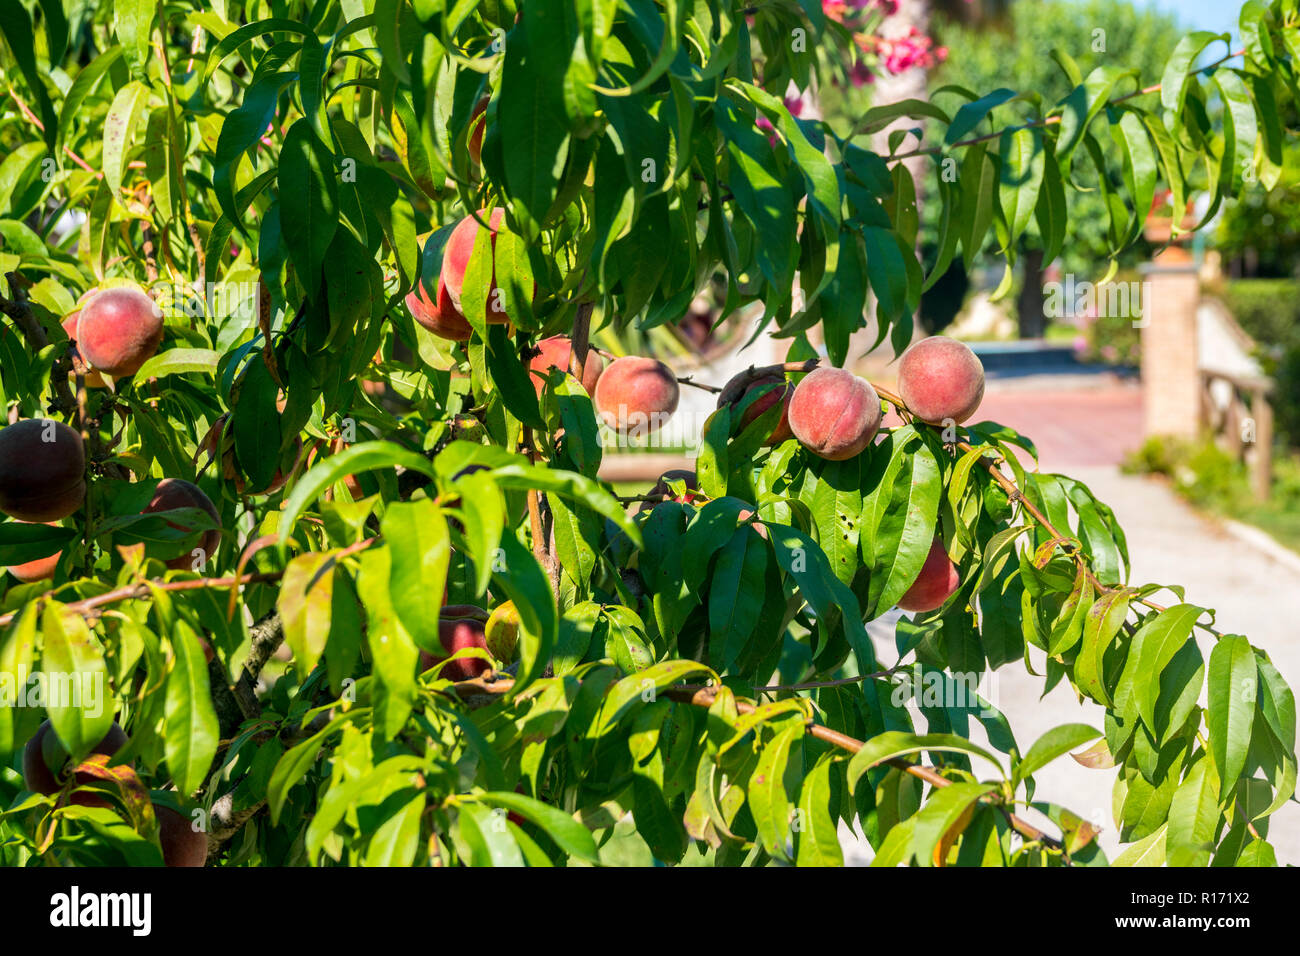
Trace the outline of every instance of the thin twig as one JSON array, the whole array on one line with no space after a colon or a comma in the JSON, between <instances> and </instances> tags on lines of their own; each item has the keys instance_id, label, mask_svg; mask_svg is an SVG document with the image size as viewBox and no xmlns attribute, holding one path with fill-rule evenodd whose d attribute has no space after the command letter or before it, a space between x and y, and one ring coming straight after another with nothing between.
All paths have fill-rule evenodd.
<instances>
[{"instance_id":1,"label":"thin twig","mask_svg":"<svg viewBox=\"0 0 1300 956\"><path fill-rule=\"evenodd\" d=\"M451 689L457 697L470 706L478 706L493 702L513 688L514 681L510 679L477 679L455 683ZM865 746L865 742L826 727L809 718L806 722L807 732L815 738L851 753L856 753ZM662 693L667 698L707 709L714 704L718 690L717 686L701 687L681 687L666 688ZM1004 806L998 804L1012 827L1025 839L1042 844L1056 850L1064 849L1060 841L1008 811ZM940 789L951 786L952 782L931 767L896 758L885 762ZM744 701L736 700L737 712L744 714L755 712L755 706Z\"/></svg>"}]
</instances>

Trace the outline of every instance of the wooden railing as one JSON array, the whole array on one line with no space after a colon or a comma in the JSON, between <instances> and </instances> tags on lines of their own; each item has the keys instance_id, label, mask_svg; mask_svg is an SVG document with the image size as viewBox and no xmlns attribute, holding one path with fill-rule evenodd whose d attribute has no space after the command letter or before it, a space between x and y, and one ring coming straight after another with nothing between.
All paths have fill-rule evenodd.
<instances>
[{"instance_id":1,"label":"wooden railing","mask_svg":"<svg viewBox=\"0 0 1300 956\"><path fill-rule=\"evenodd\" d=\"M1245 378L1203 368L1200 372L1201 386L1201 417L1220 445L1246 462L1250 470L1252 489L1257 500L1264 501L1270 497L1272 478L1273 414L1269 396L1273 389L1273 382L1266 378Z\"/></svg>"}]
</instances>

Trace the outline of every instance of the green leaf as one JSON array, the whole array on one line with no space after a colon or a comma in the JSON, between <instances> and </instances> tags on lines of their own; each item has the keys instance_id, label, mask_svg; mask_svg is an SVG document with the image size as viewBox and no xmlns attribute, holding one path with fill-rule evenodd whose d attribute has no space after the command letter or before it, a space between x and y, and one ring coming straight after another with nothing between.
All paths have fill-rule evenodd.
<instances>
[{"instance_id":1,"label":"green leaf","mask_svg":"<svg viewBox=\"0 0 1300 956\"><path fill-rule=\"evenodd\" d=\"M302 680L314 669L326 647L333 619L335 572L335 558L332 552L316 552L295 557L285 570L277 600L286 640L294 655L294 663Z\"/></svg>"},{"instance_id":2,"label":"green leaf","mask_svg":"<svg viewBox=\"0 0 1300 956\"><path fill-rule=\"evenodd\" d=\"M1278 864L1275 852L1270 844L1263 840L1256 839L1247 844L1242 850L1234 866L1243 867L1262 867L1275 868Z\"/></svg>"},{"instance_id":3,"label":"green leaf","mask_svg":"<svg viewBox=\"0 0 1300 956\"><path fill-rule=\"evenodd\" d=\"M843 854L840 846L836 822L830 812L832 793L831 774L835 758L829 753L822 756L805 778L800 795L798 807L800 824L797 834L796 864L800 866L839 867L843 865Z\"/></svg>"},{"instance_id":4,"label":"green leaf","mask_svg":"<svg viewBox=\"0 0 1300 956\"><path fill-rule=\"evenodd\" d=\"M596 736L602 736L629 714L638 701L647 703L655 699L658 693L687 677L697 675L715 681L718 676L703 664L693 661L675 660L660 663L619 680L610 690L601 706L600 717L595 730Z\"/></svg>"},{"instance_id":5,"label":"green leaf","mask_svg":"<svg viewBox=\"0 0 1300 956\"><path fill-rule=\"evenodd\" d=\"M589 830L571 816L558 809L540 801L522 794L499 791L481 794L477 799L494 806L505 807L538 826L568 855L593 864L599 864L599 858L595 842Z\"/></svg>"},{"instance_id":6,"label":"green leaf","mask_svg":"<svg viewBox=\"0 0 1300 956\"><path fill-rule=\"evenodd\" d=\"M1257 691L1257 672L1254 654L1246 637L1229 635L1220 639L1211 652L1208 673L1208 709L1206 720L1210 741L1210 751L1225 787L1231 787L1244 772L1255 713L1255 698Z\"/></svg>"},{"instance_id":7,"label":"green leaf","mask_svg":"<svg viewBox=\"0 0 1300 956\"><path fill-rule=\"evenodd\" d=\"M192 628L184 620L177 620L175 628L169 636L174 659L173 668L166 682L163 734L167 766L179 792L186 797L199 789L206 779L219 743L219 725L212 703L207 664L204 653Z\"/></svg>"},{"instance_id":8,"label":"green leaf","mask_svg":"<svg viewBox=\"0 0 1300 956\"><path fill-rule=\"evenodd\" d=\"M295 20L279 18L270 18L247 24L222 37L217 45L209 52L203 78L205 83L226 58L245 45L260 37L275 33L290 32L301 36L309 31L305 25Z\"/></svg>"},{"instance_id":9,"label":"green leaf","mask_svg":"<svg viewBox=\"0 0 1300 956\"><path fill-rule=\"evenodd\" d=\"M1235 70L1221 68L1214 73L1213 80L1221 95L1224 105L1224 152L1222 158L1222 181L1224 190L1234 192L1240 191L1244 180L1255 181L1255 153L1259 133L1255 105L1241 75Z\"/></svg>"},{"instance_id":10,"label":"green leaf","mask_svg":"<svg viewBox=\"0 0 1300 956\"><path fill-rule=\"evenodd\" d=\"M1145 838L1129 846L1112 861L1111 865L1117 867L1159 867L1165 865L1166 853L1166 835L1169 824L1162 824L1159 828Z\"/></svg>"},{"instance_id":11,"label":"green leaf","mask_svg":"<svg viewBox=\"0 0 1300 956\"><path fill-rule=\"evenodd\" d=\"M974 130L993 109L1020 96L1014 90L1002 88L964 105L958 110L949 126L944 138L945 145L951 146L961 140L969 133Z\"/></svg>"},{"instance_id":12,"label":"green leaf","mask_svg":"<svg viewBox=\"0 0 1300 956\"><path fill-rule=\"evenodd\" d=\"M209 349L196 349L174 348L160 353L148 360L136 374L139 381L146 381L155 377L159 378L174 374L200 373L216 378L220 356L217 351Z\"/></svg>"},{"instance_id":13,"label":"green leaf","mask_svg":"<svg viewBox=\"0 0 1300 956\"><path fill-rule=\"evenodd\" d=\"M1216 34L1206 31L1197 31L1182 37L1166 65L1161 81L1161 104L1172 115L1173 123L1171 131L1175 133L1182 127L1182 114L1188 78L1196 61L1205 48L1217 40L1230 42L1228 34Z\"/></svg>"},{"instance_id":14,"label":"green leaf","mask_svg":"<svg viewBox=\"0 0 1300 956\"><path fill-rule=\"evenodd\" d=\"M893 231L879 227L869 226L863 229L863 237L871 289L877 298L877 315L886 323L897 321L903 314L907 304L908 282L906 261L898 240Z\"/></svg>"},{"instance_id":15,"label":"green leaf","mask_svg":"<svg viewBox=\"0 0 1300 956\"><path fill-rule=\"evenodd\" d=\"M390 816L379 825L369 839L364 858L364 865L372 867L410 867L418 854L421 819L427 802L424 793L418 792L404 803Z\"/></svg>"},{"instance_id":16,"label":"green leaf","mask_svg":"<svg viewBox=\"0 0 1300 956\"><path fill-rule=\"evenodd\" d=\"M277 762L267 785L267 801L273 825L278 822L285 802L292 787L302 779L312 767L325 743L341 726L365 711L362 707L335 718L324 728L311 737L286 751Z\"/></svg>"},{"instance_id":17,"label":"green leaf","mask_svg":"<svg viewBox=\"0 0 1300 956\"><path fill-rule=\"evenodd\" d=\"M1069 724L1056 727L1040 736L1031 747L1017 766L1012 777L1013 784L1017 785L1053 760L1083 744L1102 736L1100 732L1085 724Z\"/></svg>"},{"instance_id":18,"label":"green leaf","mask_svg":"<svg viewBox=\"0 0 1300 956\"><path fill-rule=\"evenodd\" d=\"M67 91L60 108L58 127L60 137L66 138L71 131L71 127L85 100L94 89L105 74L122 55L122 48L114 46L106 50L81 69ZM59 0L53 0L56 5Z\"/></svg>"},{"instance_id":19,"label":"green leaf","mask_svg":"<svg viewBox=\"0 0 1300 956\"><path fill-rule=\"evenodd\" d=\"M1220 818L1218 783L1211 760L1204 757L1196 762L1174 794L1170 806L1166 839L1169 867L1203 866L1208 863L1214 848L1216 832Z\"/></svg>"},{"instance_id":20,"label":"green leaf","mask_svg":"<svg viewBox=\"0 0 1300 956\"><path fill-rule=\"evenodd\" d=\"M77 533L74 529L48 526L43 524L12 521L0 524L0 567L11 567L50 556L59 552L76 539Z\"/></svg>"},{"instance_id":21,"label":"green leaf","mask_svg":"<svg viewBox=\"0 0 1300 956\"><path fill-rule=\"evenodd\" d=\"M294 123L285 135L277 178L281 209L281 230L291 259L308 297L314 300L319 293L322 270L326 255L339 224L338 175L331 152L313 130L311 121L304 118Z\"/></svg>"},{"instance_id":22,"label":"green leaf","mask_svg":"<svg viewBox=\"0 0 1300 956\"><path fill-rule=\"evenodd\" d=\"M1136 633L1129 648L1127 660L1114 694L1114 709L1121 715L1140 714L1148 727L1155 727L1155 707L1159 694L1159 678L1161 673L1184 643L1189 639L1195 622L1204 610L1191 604L1180 604L1148 616Z\"/></svg>"},{"instance_id":23,"label":"green leaf","mask_svg":"<svg viewBox=\"0 0 1300 956\"><path fill-rule=\"evenodd\" d=\"M873 459L883 454L890 455L882 479L864 503L862 544L865 559L871 571L869 612L873 617L895 606L917 578L934 541L939 501L943 493L942 477L934 452L914 434L899 432L873 450Z\"/></svg>"},{"instance_id":24,"label":"green leaf","mask_svg":"<svg viewBox=\"0 0 1300 956\"><path fill-rule=\"evenodd\" d=\"M403 626L419 647L438 656L443 654L438 624L451 553L451 545L445 514L430 498L409 502L396 502L388 506L381 524L381 530L391 554L391 562L388 589L391 604ZM490 575L492 559L490 552L471 555L476 563L486 566Z\"/></svg>"},{"instance_id":25,"label":"green leaf","mask_svg":"<svg viewBox=\"0 0 1300 956\"><path fill-rule=\"evenodd\" d=\"M859 780L868 770L877 765L908 754L922 752L953 752L979 756L987 760L1001 771L1001 764L995 756L967 740L952 734L931 734L919 735L898 731L887 731L877 735L865 743L850 761L847 773L850 791L854 791Z\"/></svg>"},{"instance_id":26,"label":"green leaf","mask_svg":"<svg viewBox=\"0 0 1300 956\"><path fill-rule=\"evenodd\" d=\"M291 536L294 526L309 505L335 483L347 477L364 471L394 467L401 467L432 477L437 475L430 460L395 443L386 441L360 442L340 452L326 457L302 476L295 484L293 491L282 507L282 515L278 524L278 540L281 545Z\"/></svg>"},{"instance_id":27,"label":"green leaf","mask_svg":"<svg viewBox=\"0 0 1300 956\"><path fill-rule=\"evenodd\" d=\"M757 764L749 783L748 797L760 840L769 854L779 859L794 863L792 826L793 790L798 784L800 773L797 751L792 754L795 744L804 736L804 725L797 721L779 732L760 752Z\"/></svg>"},{"instance_id":28,"label":"green leaf","mask_svg":"<svg viewBox=\"0 0 1300 956\"><path fill-rule=\"evenodd\" d=\"M761 617L763 588L768 566L769 546L755 531L744 529L736 532L720 552L708 588L708 606L710 661L719 671L728 671L737 663Z\"/></svg>"},{"instance_id":29,"label":"green leaf","mask_svg":"<svg viewBox=\"0 0 1300 956\"><path fill-rule=\"evenodd\" d=\"M520 664L510 696L520 693L534 680L540 677L551 656L558 634L558 612L555 595L549 579L529 550L519 542L512 529L506 528L498 545L502 559L500 569L494 562L493 579L519 611L521 618Z\"/></svg>"},{"instance_id":30,"label":"green leaf","mask_svg":"<svg viewBox=\"0 0 1300 956\"><path fill-rule=\"evenodd\" d=\"M987 783L956 783L936 790L915 816L912 834L912 852L921 866L942 865L947 861L942 858L936 859L940 852L956 835L950 836L955 827L959 827L976 802L995 789L995 785Z\"/></svg>"},{"instance_id":31,"label":"green leaf","mask_svg":"<svg viewBox=\"0 0 1300 956\"><path fill-rule=\"evenodd\" d=\"M653 778L643 773L636 773L633 777L632 792L632 814L638 832L643 838L656 859L669 863L678 863L685 852L687 836L682 816L676 813L669 805L662 786Z\"/></svg>"},{"instance_id":32,"label":"green leaf","mask_svg":"<svg viewBox=\"0 0 1300 956\"><path fill-rule=\"evenodd\" d=\"M112 6L115 32L133 72L143 76L155 15L160 10L155 0L116 0Z\"/></svg>"},{"instance_id":33,"label":"green leaf","mask_svg":"<svg viewBox=\"0 0 1300 956\"><path fill-rule=\"evenodd\" d=\"M1256 659L1259 676L1259 709L1268 726L1277 740L1287 752L1294 751L1296 734L1296 706L1293 692L1264 652L1256 650Z\"/></svg>"},{"instance_id":34,"label":"green leaf","mask_svg":"<svg viewBox=\"0 0 1300 956\"><path fill-rule=\"evenodd\" d=\"M13 622L6 628L0 641L0 685L16 693L20 688L24 688L32 672L35 659L37 623L40 612L36 604L30 603L21 608ZM22 726L22 710L13 706L0 707L0 761L8 761L22 742L17 736Z\"/></svg>"},{"instance_id":35,"label":"green leaf","mask_svg":"<svg viewBox=\"0 0 1300 956\"><path fill-rule=\"evenodd\" d=\"M1041 130L1035 127L1031 129L1007 130L1002 133L999 146L1000 158L999 204L1009 230L1006 246L1010 248L1024 231L1033 215L1044 175L1045 155Z\"/></svg>"},{"instance_id":36,"label":"green leaf","mask_svg":"<svg viewBox=\"0 0 1300 956\"><path fill-rule=\"evenodd\" d=\"M99 645L82 616L67 611L56 602L46 605L42 620L43 647L41 665L47 688L46 708L53 729L73 759L79 761L107 734L114 720L115 707L110 696L107 668Z\"/></svg>"},{"instance_id":37,"label":"green leaf","mask_svg":"<svg viewBox=\"0 0 1300 956\"><path fill-rule=\"evenodd\" d=\"M127 154L150 92L149 87L140 81L132 81L117 92L104 122L103 157L105 181L116 198L122 189Z\"/></svg>"},{"instance_id":38,"label":"green leaf","mask_svg":"<svg viewBox=\"0 0 1300 956\"><path fill-rule=\"evenodd\" d=\"M1141 231L1152 206L1158 172L1156 156L1139 112L1130 108L1120 111L1119 122L1111 127L1112 138L1120 145L1124 160L1125 182L1130 194L1133 211L1132 224L1124 239L1125 243L1133 241Z\"/></svg>"},{"instance_id":39,"label":"green leaf","mask_svg":"<svg viewBox=\"0 0 1300 956\"><path fill-rule=\"evenodd\" d=\"M752 118L724 95L714 103L714 119L725 138L730 174L727 180L739 209L758 234L754 253L761 272L781 302L788 296L797 256L795 198L788 184L773 172L776 167L770 142L755 126Z\"/></svg>"},{"instance_id":40,"label":"green leaf","mask_svg":"<svg viewBox=\"0 0 1300 956\"><path fill-rule=\"evenodd\" d=\"M36 45L31 18L23 4L16 0L0 0L0 31L4 37L23 77L36 99L44 128L43 137L49 153L54 155L57 130L57 120L35 56Z\"/></svg>"},{"instance_id":41,"label":"green leaf","mask_svg":"<svg viewBox=\"0 0 1300 956\"><path fill-rule=\"evenodd\" d=\"M994 205L997 194L997 173L995 161L988 154L987 144L980 143L967 148L962 162L958 180L964 185L960 192L960 232L963 254L963 264L968 271L972 268L975 258L983 248L985 238L993 219Z\"/></svg>"},{"instance_id":42,"label":"green leaf","mask_svg":"<svg viewBox=\"0 0 1300 956\"><path fill-rule=\"evenodd\" d=\"M541 0L524 5L522 23L514 28L506 45L498 98L497 119L504 148L506 182L517 213L522 212L534 223L540 223L557 195L570 137L564 92L565 78L573 47L564 41L567 34L565 7L559 0Z\"/></svg>"}]
</instances>

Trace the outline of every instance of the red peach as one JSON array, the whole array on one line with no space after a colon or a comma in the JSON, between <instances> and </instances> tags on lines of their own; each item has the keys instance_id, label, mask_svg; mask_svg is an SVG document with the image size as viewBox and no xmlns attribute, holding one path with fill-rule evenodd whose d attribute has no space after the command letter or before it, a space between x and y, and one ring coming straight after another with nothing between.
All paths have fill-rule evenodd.
<instances>
[{"instance_id":1,"label":"red peach","mask_svg":"<svg viewBox=\"0 0 1300 956\"><path fill-rule=\"evenodd\" d=\"M778 445L792 437L789 422L789 408L794 388L782 375L769 375L754 381L745 388L736 404L755 393L762 393L759 397L752 401L741 415L739 426L739 431L745 429L779 401L783 404L784 409L779 419L764 444L770 446ZM727 394L732 387L730 383L724 390L723 394Z\"/></svg>"},{"instance_id":2,"label":"red peach","mask_svg":"<svg viewBox=\"0 0 1300 956\"><path fill-rule=\"evenodd\" d=\"M439 619L439 635L440 641L448 656L467 648L487 649L485 626L485 621L472 617L449 616L447 612L459 609L454 606L444 609ZM439 672L441 676L453 681L469 680L488 672L491 667L488 661L477 657L467 657L451 661ZM420 667L422 672L446 659L446 656L434 655L422 650L420 656ZM486 617L487 612L477 608L472 608Z\"/></svg>"},{"instance_id":3,"label":"red peach","mask_svg":"<svg viewBox=\"0 0 1300 956\"><path fill-rule=\"evenodd\" d=\"M464 277L470 261L480 227L479 222L475 217L469 216L462 219L452 231L447 240L440 275L440 280L457 312L464 315L463 290ZM499 297L494 268L492 284L486 298L488 323L507 324L511 318L496 308ZM490 225L490 239L494 251L497 233L504 221L505 209L497 206L489 215L486 210L479 210L478 216Z\"/></svg>"},{"instance_id":4,"label":"red peach","mask_svg":"<svg viewBox=\"0 0 1300 956\"><path fill-rule=\"evenodd\" d=\"M152 498L142 513L151 514L186 508L198 508L208 513L216 523L220 522L220 514L208 496L196 484L180 479L165 478L159 483ZM202 551L205 564L213 558L221 542L220 530L214 528L195 535L192 549ZM166 566L171 569L188 570L193 568L194 559L191 551L166 561ZM184 526L169 521L168 526L182 530L189 530Z\"/></svg>"},{"instance_id":5,"label":"red peach","mask_svg":"<svg viewBox=\"0 0 1300 956\"><path fill-rule=\"evenodd\" d=\"M899 609L911 612L926 612L940 607L957 590L961 583L957 569L948 557L942 537L936 535L921 569L916 579L898 602Z\"/></svg>"},{"instance_id":6,"label":"red peach","mask_svg":"<svg viewBox=\"0 0 1300 956\"><path fill-rule=\"evenodd\" d=\"M54 732L50 721L46 719L26 745L23 754L23 773L25 786L32 792L49 795L59 792L70 755ZM128 737L115 721L105 736L91 749L91 753L112 756L128 743ZM71 804L93 807L111 807L110 802L95 793L76 793L70 799ZM90 774L83 772L75 774L75 785L92 784L98 779Z\"/></svg>"},{"instance_id":7,"label":"red peach","mask_svg":"<svg viewBox=\"0 0 1300 956\"><path fill-rule=\"evenodd\" d=\"M791 399L788 414L790 427L794 436L813 453L828 460L846 460L859 454L869 445L879 429L883 413L879 398L870 383L841 368L820 367L808 374L797 386Z\"/></svg>"},{"instance_id":8,"label":"red peach","mask_svg":"<svg viewBox=\"0 0 1300 956\"><path fill-rule=\"evenodd\" d=\"M30 583L53 578L56 569L63 552L60 550L47 557L32 560L21 564L7 567L8 572L19 581L23 583ZM58 521L43 522L51 526L58 526Z\"/></svg>"},{"instance_id":9,"label":"red peach","mask_svg":"<svg viewBox=\"0 0 1300 956\"><path fill-rule=\"evenodd\" d=\"M542 340L537 344L541 352L529 361L529 367L537 395L541 396L549 369L556 368L568 372L571 358L571 340L564 336L554 336ZM600 355L593 350L589 350L583 365L581 382L588 395L593 395L604 368L604 362Z\"/></svg>"},{"instance_id":10,"label":"red peach","mask_svg":"<svg viewBox=\"0 0 1300 956\"><path fill-rule=\"evenodd\" d=\"M57 521L80 509L85 496L85 453L81 435L65 424L51 420L25 419L0 429L0 511L21 521L36 522Z\"/></svg>"},{"instance_id":11,"label":"red peach","mask_svg":"<svg viewBox=\"0 0 1300 956\"><path fill-rule=\"evenodd\" d=\"M645 435L658 429L676 409L679 401L679 387L675 376L665 364L654 359L640 356L626 356L614 360L599 377L593 398L596 406L607 426L622 435Z\"/></svg>"},{"instance_id":12,"label":"red peach","mask_svg":"<svg viewBox=\"0 0 1300 956\"><path fill-rule=\"evenodd\" d=\"M985 378L982 363L970 348L957 340L941 336L933 336L914 343L903 354L900 360L898 375L899 394L909 411L922 421L934 424L961 423L970 418L980 405L985 390Z\"/></svg>"},{"instance_id":13,"label":"red peach","mask_svg":"<svg viewBox=\"0 0 1300 956\"><path fill-rule=\"evenodd\" d=\"M77 324L78 349L90 367L115 378L132 375L156 352L163 338L163 321L160 309L141 289L128 287L113 287L100 290L81 309Z\"/></svg>"}]
</instances>

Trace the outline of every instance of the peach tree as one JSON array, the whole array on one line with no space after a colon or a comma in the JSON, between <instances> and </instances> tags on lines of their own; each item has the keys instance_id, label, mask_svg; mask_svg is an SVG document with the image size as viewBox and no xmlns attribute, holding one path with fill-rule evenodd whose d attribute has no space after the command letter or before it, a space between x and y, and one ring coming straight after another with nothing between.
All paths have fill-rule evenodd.
<instances>
[{"instance_id":1,"label":"peach tree","mask_svg":"<svg viewBox=\"0 0 1300 956\"><path fill-rule=\"evenodd\" d=\"M5 864L558 865L608 861L618 840L634 840L662 863L840 864L839 823L860 827L881 865L1100 865L1099 819L1035 792L1034 773L1064 755L1117 771L1114 822L1128 848L1115 863L1274 864L1267 818L1295 792L1295 699L1264 650L1226 632L1180 588L1130 581L1126 540L1110 509L1079 481L1035 468L1033 441L977 414L983 370L964 346L925 339L902 358L898 395L844 370L870 307L881 341L904 353L920 294L958 257L1013 256L1020 236L1036 231L1050 261L1068 243L1067 190L1100 190L1115 253L1137 240L1158 187L1219 202L1280 173L1283 107L1297 96L1300 15L1293 0L1245 4L1240 52L1206 32L1184 38L1157 79L1103 65L1084 77L1066 50L1053 54L1073 90L1059 103L1025 90L967 91L953 114L921 100L875 106L847 130L791 114L783 97L852 68L860 40L818 3L620 0L353 0L84 5L0 0L5 101L0 110L0 270L3 276L0 564L9 567L0 610L0 858ZM714 385L718 408L702 425L697 467L628 502L598 475L605 451L673 414L682 382L658 359L599 354L591 333L675 324L707 287L722 318L742 314L789 344L786 360ZM1042 661L1045 689L1065 682L1105 712L1099 727L1077 722L1024 742L970 679ZM920 150L931 157L939 257L922 269L914 185L900 159ZM898 608L894 646L884 660L865 626ZM868 149L871 134L902 119L887 156ZM906 122L931 129L917 147Z\"/></svg>"}]
</instances>

